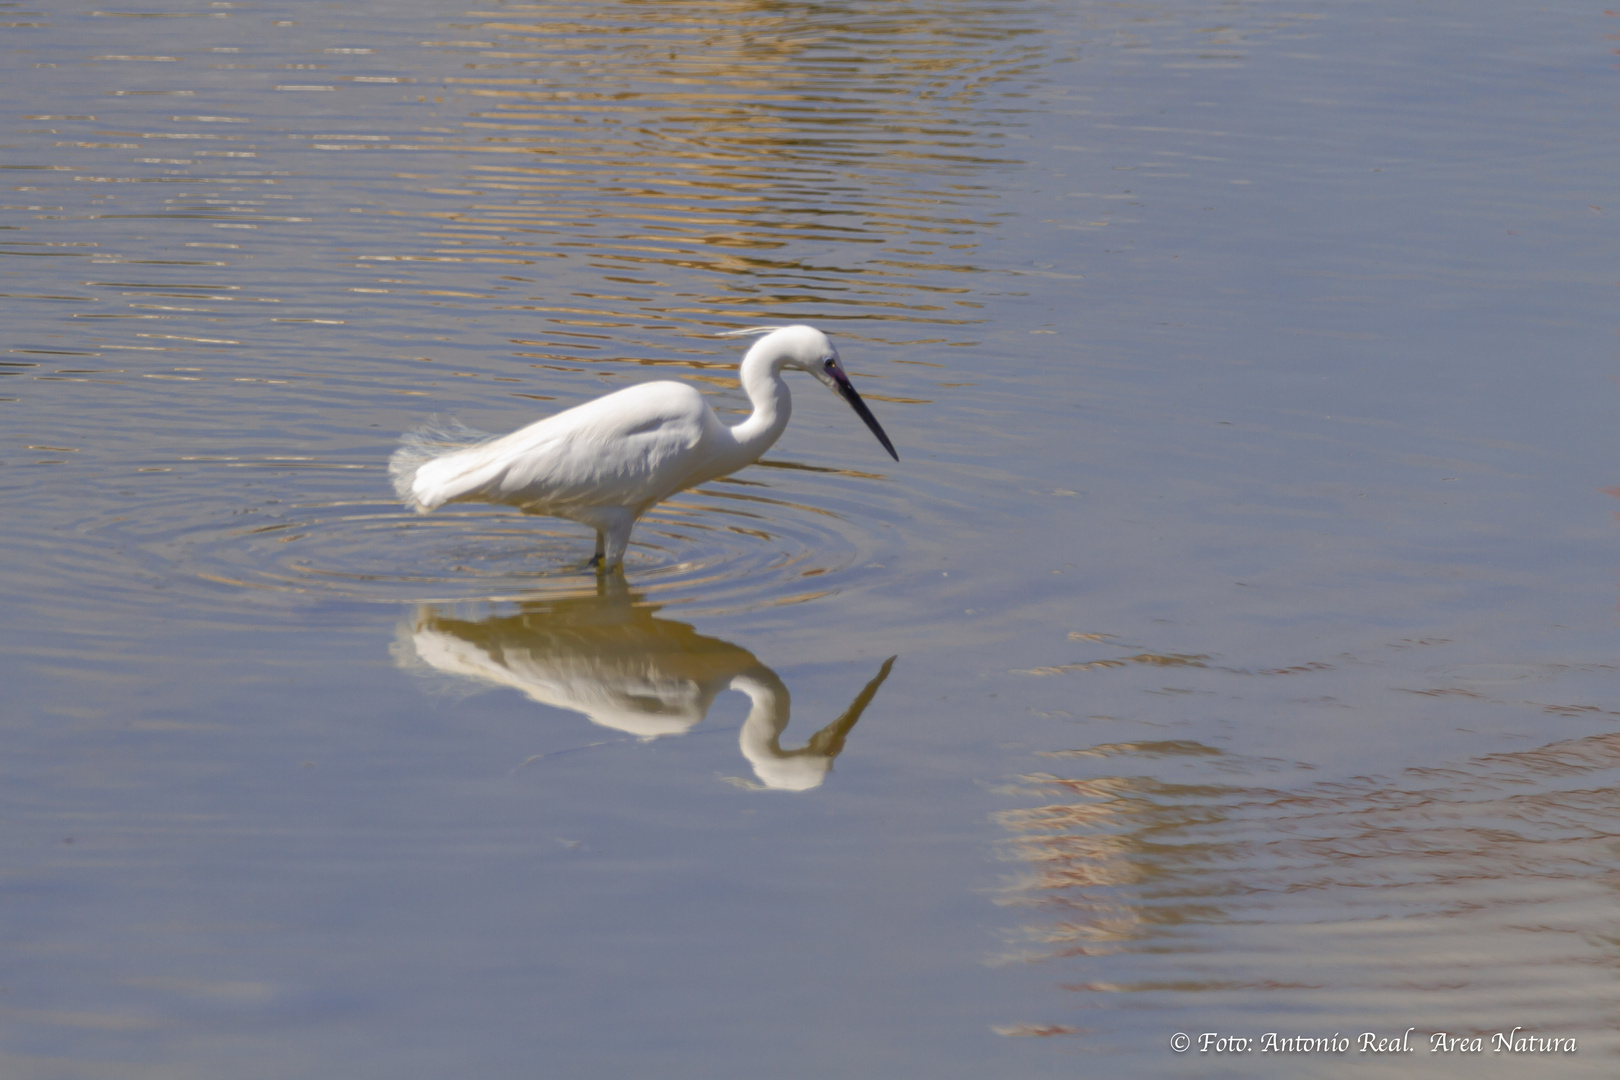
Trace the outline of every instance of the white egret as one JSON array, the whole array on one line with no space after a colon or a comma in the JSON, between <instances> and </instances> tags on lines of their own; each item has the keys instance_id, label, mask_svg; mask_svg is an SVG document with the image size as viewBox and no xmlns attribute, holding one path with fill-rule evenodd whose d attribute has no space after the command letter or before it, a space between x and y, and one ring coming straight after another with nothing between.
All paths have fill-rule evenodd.
<instances>
[{"instance_id":1,"label":"white egret","mask_svg":"<svg viewBox=\"0 0 1620 1080\"><path fill-rule=\"evenodd\" d=\"M633 524L653 505L674 493L732 473L758 460L783 433L791 413L791 397L781 374L786 369L807 371L846 400L897 462L899 458L886 434L853 387L830 340L820 330L800 325L736 330L723 336L764 335L747 351L738 374L754 411L741 424L725 426L695 387L669 380L636 385L548 417L510 434L458 447L430 428L410 433L390 460L390 474L400 498L423 514L449 502L491 502L582 522L597 531L594 563L605 569L621 565Z\"/></svg>"}]
</instances>

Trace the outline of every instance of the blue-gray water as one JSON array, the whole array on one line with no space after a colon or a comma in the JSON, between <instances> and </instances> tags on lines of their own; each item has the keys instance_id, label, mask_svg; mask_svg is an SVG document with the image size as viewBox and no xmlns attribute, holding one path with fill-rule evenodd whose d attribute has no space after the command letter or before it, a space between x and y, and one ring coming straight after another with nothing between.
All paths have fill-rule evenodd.
<instances>
[{"instance_id":1,"label":"blue-gray water","mask_svg":"<svg viewBox=\"0 0 1620 1080\"><path fill-rule=\"evenodd\" d=\"M172 8L0 3L0 60L9 91L0 134L0 616L0 1073L17 1078L890 1077L1613 1075L1620 1011L1620 742L1616 608L1616 88L1620 17L1575 3L862 3L296 4L189 2ZM661 505L638 529L622 586L581 572L592 538L576 525L475 506L417 518L392 501L384 465L398 435L436 413L500 431L638 380L688 379L735 421L736 327L797 320L827 329L902 455L894 464L841 403L801 377L793 423L764 464ZM1408 1055L1172 1052L1173 1034L1401 1036ZM1488 1047L1514 1026L1579 1048L1534 1058ZM1487 1039L1482 1053L1430 1051L1436 1031Z\"/></svg>"}]
</instances>

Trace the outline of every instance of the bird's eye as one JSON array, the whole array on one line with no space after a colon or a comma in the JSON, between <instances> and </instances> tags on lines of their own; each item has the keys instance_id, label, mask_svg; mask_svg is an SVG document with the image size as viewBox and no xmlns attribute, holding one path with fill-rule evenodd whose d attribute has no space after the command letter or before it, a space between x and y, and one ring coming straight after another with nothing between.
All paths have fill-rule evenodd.
<instances>
[{"instance_id":1,"label":"bird's eye","mask_svg":"<svg viewBox=\"0 0 1620 1080\"><path fill-rule=\"evenodd\" d=\"M834 365L834 359L830 357L824 360L824 368L830 371Z\"/></svg>"}]
</instances>

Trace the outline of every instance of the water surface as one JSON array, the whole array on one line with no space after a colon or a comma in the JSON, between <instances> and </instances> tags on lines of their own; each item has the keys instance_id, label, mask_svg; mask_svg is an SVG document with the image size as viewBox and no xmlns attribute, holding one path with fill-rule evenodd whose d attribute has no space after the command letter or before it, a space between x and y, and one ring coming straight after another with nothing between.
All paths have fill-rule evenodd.
<instances>
[{"instance_id":1,"label":"water surface","mask_svg":"<svg viewBox=\"0 0 1620 1080\"><path fill-rule=\"evenodd\" d=\"M5 732L0 1059L9 1077L789 1076L1366 1075L1609 1075L1617 1048L1615 488L1613 17L1574 5L896 3L787 5L691 4L310 5L242 3L106 10L0 7L13 102L2 130L0 461ZM581 527L480 506L416 517L392 501L384 465L399 433L438 413L498 432L636 381L688 380L733 422L745 410L729 328L799 320L827 329L902 455L894 464L833 396L800 379L791 429L759 466L661 504L635 532L624 582L597 582ZM1393 1035L1417 1028L1413 1055L1175 1055L1172 1034ZM1484 1036L1514 1028L1579 1041L1574 1055L1430 1053L1433 1032Z\"/></svg>"}]
</instances>

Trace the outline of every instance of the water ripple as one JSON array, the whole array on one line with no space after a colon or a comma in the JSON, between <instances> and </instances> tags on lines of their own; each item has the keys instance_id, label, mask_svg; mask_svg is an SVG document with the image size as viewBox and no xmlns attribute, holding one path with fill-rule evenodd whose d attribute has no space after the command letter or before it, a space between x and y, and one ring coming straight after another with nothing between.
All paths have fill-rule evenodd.
<instances>
[{"instance_id":1,"label":"water ripple","mask_svg":"<svg viewBox=\"0 0 1620 1080\"><path fill-rule=\"evenodd\" d=\"M0 572L0 585L38 589L44 583L58 597L83 596L97 608L144 602L154 587L201 614L227 618L252 606L255 595L279 594L370 603L492 601L595 589L595 574L585 566L594 544L588 529L556 519L530 516L506 508L454 507L421 517L384 495L381 467L361 461L299 456L240 456L144 463L123 478L126 498L116 499L111 480L75 480L56 489L56 516L72 524L24 537L32 555ZM882 530L901 513L875 473L865 480L783 462L667 499L646 515L635 531L624 569L640 591L663 603L697 599L707 612L798 604L832 594L883 547ZM36 465L65 464L76 447L32 447ZM85 483L108 487L101 498L83 499ZM239 501L219 499L222 485L235 492ZM854 499L864 512L847 513Z\"/></svg>"}]
</instances>

